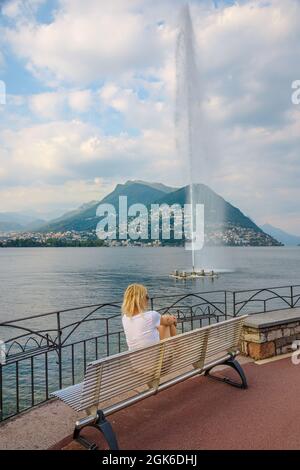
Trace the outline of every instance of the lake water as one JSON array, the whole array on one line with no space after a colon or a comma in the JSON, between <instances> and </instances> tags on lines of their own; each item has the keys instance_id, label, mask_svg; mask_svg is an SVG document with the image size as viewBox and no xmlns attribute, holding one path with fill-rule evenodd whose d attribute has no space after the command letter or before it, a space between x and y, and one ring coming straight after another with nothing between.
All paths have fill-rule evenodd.
<instances>
[{"instance_id":1,"label":"lake water","mask_svg":"<svg viewBox=\"0 0 300 470\"><path fill-rule=\"evenodd\" d=\"M230 290L280 286L300 283L300 248L256 248L252 247L238 248L207 248L203 258L203 265L208 268L228 269L232 271L221 273L217 279L202 279L183 281L169 277L169 273L175 269L190 269L191 253L181 248L128 248L117 247L113 248L32 248L0 249L0 321L66 308L121 299L124 290L129 283L136 282L143 283L149 288L150 296L178 293L190 291Z\"/></svg>"}]
</instances>

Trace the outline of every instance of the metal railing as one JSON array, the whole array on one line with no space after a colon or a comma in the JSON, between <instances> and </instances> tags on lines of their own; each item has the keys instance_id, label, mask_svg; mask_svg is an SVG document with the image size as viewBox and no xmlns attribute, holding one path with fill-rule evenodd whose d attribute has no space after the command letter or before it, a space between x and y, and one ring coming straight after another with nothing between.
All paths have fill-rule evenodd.
<instances>
[{"instance_id":1,"label":"metal railing","mask_svg":"<svg viewBox=\"0 0 300 470\"><path fill-rule=\"evenodd\" d=\"M300 285L272 287L257 289L232 291L233 300L232 298L233 312L234 316L245 313L262 313L270 311L300 307Z\"/></svg>"},{"instance_id":2,"label":"metal railing","mask_svg":"<svg viewBox=\"0 0 300 470\"><path fill-rule=\"evenodd\" d=\"M5 355L5 362L0 360L0 421L5 420L48 400L52 391L76 383L82 379L88 362L102 357L121 352L127 348L121 321L121 301L108 303L96 304L21 318L0 323L0 339L4 341ZM300 307L300 286L283 287L236 291L213 291L154 297L150 299L151 308L163 314L169 313L177 316L179 332L183 332L227 319L240 314L264 312L275 309Z\"/></svg>"}]
</instances>

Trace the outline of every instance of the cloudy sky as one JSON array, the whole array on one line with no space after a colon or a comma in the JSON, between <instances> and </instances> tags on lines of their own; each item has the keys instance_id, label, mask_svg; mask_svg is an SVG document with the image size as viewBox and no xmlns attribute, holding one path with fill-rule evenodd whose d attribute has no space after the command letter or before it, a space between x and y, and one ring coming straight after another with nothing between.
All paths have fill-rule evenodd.
<instances>
[{"instance_id":1,"label":"cloudy sky","mask_svg":"<svg viewBox=\"0 0 300 470\"><path fill-rule=\"evenodd\" d=\"M186 164L176 151L174 121L176 79L175 54L179 12L184 2L180 0L33 0L2 0L0 32L0 78L7 87L6 105L0 103L0 211L34 211L42 216L56 215L89 201L98 200L118 183L131 179L143 179L178 186L187 183ZM196 37L199 68L203 90L204 109L210 122L211 149L209 154L212 170L207 184L259 223L267 222L300 235L300 106L292 103L292 82L300 78L300 0L213 1L195 0L190 2Z\"/></svg>"}]
</instances>

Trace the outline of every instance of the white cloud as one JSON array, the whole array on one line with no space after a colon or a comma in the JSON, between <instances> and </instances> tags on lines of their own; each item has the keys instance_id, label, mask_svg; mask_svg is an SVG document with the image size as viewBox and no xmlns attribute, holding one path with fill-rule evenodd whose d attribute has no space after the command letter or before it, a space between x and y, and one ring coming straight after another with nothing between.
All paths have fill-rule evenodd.
<instances>
[{"instance_id":1,"label":"white cloud","mask_svg":"<svg viewBox=\"0 0 300 470\"><path fill-rule=\"evenodd\" d=\"M127 178L133 175L138 176L142 170L145 176L153 176L152 169L154 164L159 165L161 161L172 163L174 151L172 140L161 131L148 130L136 137L131 137L124 133L117 136L108 136L101 134L98 129L81 121L76 120L72 121L54 121L50 123L40 124L14 131L8 130L1 133L2 148L0 150L0 167L6 170L2 175L1 180L2 186L11 185L13 181L23 185L31 185L35 180L46 184L67 179L93 178L98 174L118 178Z\"/></svg>"},{"instance_id":2,"label":"white cloud","mask_svg":"<svg viewBox=\"0 0 300 470\"><path fill-rule=\"evenodd\" d=\"M33 22L29 24L19 23L15 29L7 30L6 37L16 53L21 57L27 60L29 68L39 76L50 80L51 76L60 81L65 80L72 83L86 83L109 76L117 76L127 71L142 69L157 62L158 58L163 56L163 52L160 29L154 24L150 24L137 7L142 2L132 1L128 3L117 0L110 2L102 2L99 9L99 0L88 0L83 3L76 0L64 0L53 21L49 24L38 24Z\"/></svg>"},{"instance_id":3,"label":"white cloud","mask_svg":"<svg viewBox=\"0 0 300 470\"><path fill-rule=\"evenodd\" d=\"M0 188L0 195L3 210L9 211L24 212L31 211L34 207L35 213L40 214L40 217L45 217L53 218L61 215L62 211L70 210L83 204L94 200L99 201L109 192L113 189L113 182L99 177L95 181L91 180L86 180L66 181L61 184L46 184L22 185Z\"/></svg>"},{"instance_id":4,"label":"white cloud","mask_svg":"<svg viewBox=\"0 0 300 470\"><path fill-rule=\"evenodd\" d=\"M148 91L152 96L145 98L140 98L135 90L131 88L122 88L112 83L107 83L100 91L100 97L104 106L109 107L123 114L127 126L134 128L137 127L144 130L157 128L164 129L169 135L171 131L173 123L170 104L158 99L155 95L155 90L153 92L148 85Z\"/></svg>"},{"instance_id":5,"label":"white cloud","mask_svg":"<svg viewBox=\"0 0 300 470\"><path fill-rule=\"evenodd\" d=\"M76 90L78 91L73 91L69 93L68 97L69 105L71 109L80 113L82 113L86 112L91 108L93 101L93 99L92 94L90 90Z\"/></svg>"},{"instance_id":6,"label":"white cloud","mask_svg":"<svg viewBox=\"0 0 300 470\"><path fill-rule=\"evenodd\" d=\"M65 98L64 94L59 92L45 92L47 93L42 93L34 95L29 98L29 106L31 111L39 117L49 119L55 119L59 117L62 113L64 108L64 104Z\"/></svg>"},{"instance_id":7,"label":"white cloud","mask_svg":"<svg viewBox=\"0 0 300 470\"><path fill-rule=\"evenodd\" d=\"M63 118L65 112L69 109L74 112L79 114L88 112L92 106L95 98L90 89L82 90L64 90L54 91L36 94L29 97L29 108L37 117L50 120L54 120Z\"/></svg>"}]
</instances>

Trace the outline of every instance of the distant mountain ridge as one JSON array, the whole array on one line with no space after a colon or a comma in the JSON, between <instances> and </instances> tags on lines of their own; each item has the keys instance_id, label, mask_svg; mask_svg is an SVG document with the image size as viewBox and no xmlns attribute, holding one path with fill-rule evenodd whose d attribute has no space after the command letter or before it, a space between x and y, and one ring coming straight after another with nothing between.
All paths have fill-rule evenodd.
<instances>
[{"instance_id":1,"label":"distant mountain ridge","mask_svg":"<svg viewBox=\"0 0 300 470\"><path fill-rule=\"evenodd\" d=\"M127 196L128 207L135 203L141 203L148 207L152 204L166 204L170 205L177 204L181 206L188 202L188 197L189 187L175 188L170 187L157 183L149 183L141 181L128 181L124 184L118 184L113 191L98 202L93 201L80 207L79 209L69 212L60 217L45 224L39 228L39 231L47 232L84 231L92 231L96 229L97 224L100 219L96 215L96 211L100 203L112 204L118 213L119 199L120 196ZM197 184L194 190L197 202L203 203L205 207L205 221L206 225L221 224L245 229L249 229L260 235L264 234L263 230L259 227L239 209L228 202L204 184ZM266 240L273 240L275 245L277 241L266 235Z\"/></svg>"},{"instance_id":2,"label":"distant mountain ridge","mask_svg":"<svg viewBox=\"0 0 300 470\"><path fill-rule=\"evenodd\" d=\"M22 231L33 230L42 225L45 221L30 215L20 213L16 212L0 212L0 232L17 231Z\"/></svg>"},{"instance_id":3,"label":"distant mountain ridge","mask_svg":"<svg viewBox=\"0 0 300 470\"><path fill-rule=\"evenodd\" d=\"M118 212L119 198L121 196L127 196L128 207L129 206L135 203L140 203L147 206L156 200L167 194L168 191L174 189L163 185L161 185L161 190L148 183L146 184L139 182L129 181L124 184L118 184L113 191L102 199L101 201L89 203L76 210L68 212L61 217L53 220L39 227L39 231L49 232L74 230L77 231L88 231L95 230L99 219L96 215L96 211L100 203L112 204Z\"/></svg>"},{"instance_id":4,"label":"distant mountain ridge","mask_svg":"<svg viewBox=\"0 0 300 470\"><path fill-rule=\"evenodd\" d=\"M0 221L0 232L20 231L24 228L23 226L17 223L10 221Z\"/></svg>"},{"instance_id":5,"label":"distant mountain ridge","mask_svg":"<svg viewBox=\"0 0 300 470\"><path fill-rule=\"evenodd\" d=\"M134 184L138 184L145 185L150 187L161 191L165 193L170 193L177 190L178 188L167 186L161 183L146 182L141 180L132 180L134 181L129 181L125 184L131 183Z\"/></svg>"},{"instance_id":6,"label":"distant mountain ridge","mask_svg":"<svg viewBox=\"0 0 300 470\"><path fill-rule=\"evenodd\" d=\"M261 226L261 227L264 232L270 235L275 238L282 243L287 246L296 246L300 245L300 236L293 235L288 233L283 230L273 226L270 224L265 224Z\"/></svg>"}]
</instances>

